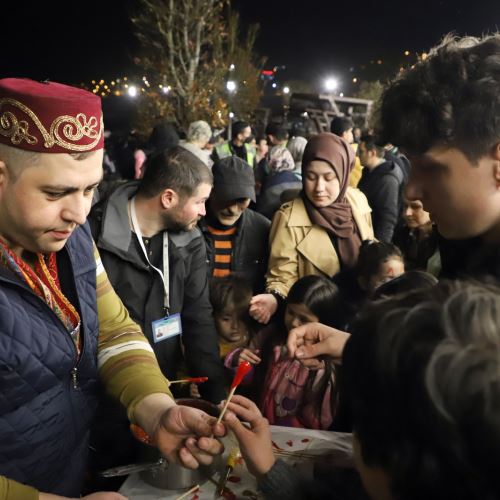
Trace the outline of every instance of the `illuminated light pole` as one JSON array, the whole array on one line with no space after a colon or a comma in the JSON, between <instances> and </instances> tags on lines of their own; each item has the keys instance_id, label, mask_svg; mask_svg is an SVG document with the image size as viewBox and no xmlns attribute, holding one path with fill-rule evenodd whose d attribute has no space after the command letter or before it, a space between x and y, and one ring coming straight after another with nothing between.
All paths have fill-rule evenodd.
<instances>
[{"instance_id":1,"label":"illuminated light pole","mask_svg":"<svg viewBox=\"0 0 500 500\"><path fill-rule=\"evenodd\" d=\"M232 80L228 80L226 83L226 88L229 94L229 111L228 134L228 141L231 141L232 137L232 120L234 116L234 114L231 110L232 99L232 95L236 92L237 87L236 82Z\"/></svg>"},{"instance_id":2,"label":"illuminated light pole","mask_svg":"<svg viewBox=\"0 0 500 500\"><path fill-rule=\"evenodd\" d=\"M330 78L332 77L325 79L324 86L325 88L328 92L333 93L338 87L338 80L335 78Z\"/></svg>"}]
</instances>

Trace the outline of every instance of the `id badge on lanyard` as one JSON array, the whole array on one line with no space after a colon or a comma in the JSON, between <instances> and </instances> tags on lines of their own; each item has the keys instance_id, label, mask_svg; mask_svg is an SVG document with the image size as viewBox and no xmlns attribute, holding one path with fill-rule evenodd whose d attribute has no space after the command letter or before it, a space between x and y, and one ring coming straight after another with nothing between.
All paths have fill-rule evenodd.
<instances>
[{"instance_id":1,"label":"id badge on lanyard","mask_svg":"<svg viewBox=\"0 0 500 500\"><path fill-rule=\"evenodd\" d=\"M159 320L152 321L152 329L154 342L157 343L177 335L182 335L182 330L181 317L179 313L169 315L170 306L169 297L169 265L168 242L168 234L165 230L163 233L163 270L153 266L149 259L143 240L142 235L137 219L135 208L135 198L130 199L130 209L132 225L144 255L148 263L161 277L164 289L164 300L163 307L165 312L165 316Z\"/></svg>"}]
</instances>

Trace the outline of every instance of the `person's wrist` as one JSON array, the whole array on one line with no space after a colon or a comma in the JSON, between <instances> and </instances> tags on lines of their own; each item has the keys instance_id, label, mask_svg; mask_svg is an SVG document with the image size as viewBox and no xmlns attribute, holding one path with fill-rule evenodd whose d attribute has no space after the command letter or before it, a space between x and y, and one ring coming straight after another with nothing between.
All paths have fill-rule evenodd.
<instances>
[{"instance_id":1,"label":"person's wrist","mask_svg":"<svg viewBox=\"0 0 500 500\"><path fill-rule=\"evenodd\" d=\"M147 396L140 401L135 408L134 419L141 428L151 437L153 437L164 414L169 410L176 405L175 401L168 395L163 393L155 393Z\"/></svg>"},{"instance_id":2,"label":"person's wrist","mask_svg":"<svg viewBox=\"0 0 500 500\"><path fill-rule=\"evenodd\" d=\"M270 457L266 457L265 461L261 464L255 472L255 476L258 481L261 481L269 472L273 467L276 462L276 459L273 453Z\"/></svg>"}]
</instances>

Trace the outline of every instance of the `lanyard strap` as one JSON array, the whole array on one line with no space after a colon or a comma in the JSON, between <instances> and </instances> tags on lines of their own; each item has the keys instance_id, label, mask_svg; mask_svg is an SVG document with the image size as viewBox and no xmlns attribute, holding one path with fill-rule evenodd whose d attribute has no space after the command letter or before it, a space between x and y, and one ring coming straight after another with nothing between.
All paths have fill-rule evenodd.
<instances>
[{"instance_id":1,"label":"lanyard strap","mask_svg":"<svg viewBox=\"0 0 500 500\"><path fill-rule=\"evenodd\" d=\"M161 277L164 288L164 307L165 313L168 317L170 307L169 298L169 265L168 242L168 235L167 231L163 231L163 270L156 267L150 262L143 240L142 234L137 219L135 207L135 196L130 201L130 210L132 226L138 240L144 256L150 267L156 271Z\"/></svg>"}]
</instances>

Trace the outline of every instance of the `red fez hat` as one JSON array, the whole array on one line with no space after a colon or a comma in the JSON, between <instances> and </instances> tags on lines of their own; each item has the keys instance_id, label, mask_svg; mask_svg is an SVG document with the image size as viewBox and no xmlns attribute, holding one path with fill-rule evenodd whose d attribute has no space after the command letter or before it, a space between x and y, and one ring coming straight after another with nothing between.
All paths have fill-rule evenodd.
<instances>
[{"instance_id":1,"label":"red fez hat","mask_svg":"<svg viewBox=\"0 0 500 500\"><path fill-rule=\"evenodd\" d=\"M0 143L21 149L42 153L56 153L89 152L103 148L104 139L103 135L104 131L100 98L85 90L53 82L39 82L27 79L6 78L0 80Z\"/></svg>"}]
</instances>

